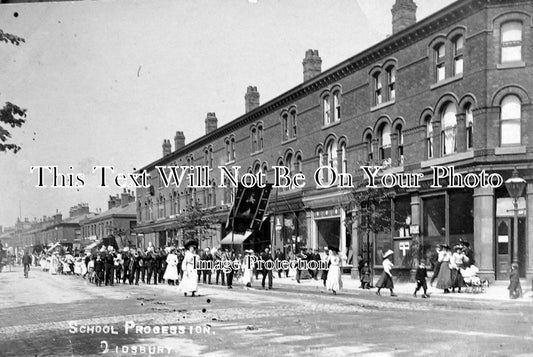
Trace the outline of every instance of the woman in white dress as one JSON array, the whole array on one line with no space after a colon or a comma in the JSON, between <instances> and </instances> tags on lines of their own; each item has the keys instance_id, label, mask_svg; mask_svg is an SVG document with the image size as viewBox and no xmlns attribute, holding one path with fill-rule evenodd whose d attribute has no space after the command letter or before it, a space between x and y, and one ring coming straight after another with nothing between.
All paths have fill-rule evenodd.
<instances>
[{"instance_id":1,"label":"woman in white dress","mask_svg":"<svg viewBox=\"0 0 533 357\"><path fill-rule=\"evenodd\" d=\"M246 254L243 260L242 268L243 272L243 283L245 287L250 288L253 281L253 277L254 259L253 260L254 255L252 254L254 254L253 250L246 250L245 252Z\"/></svg>"},{"instance_id":2,"label":"woman in white dress","mask_svg":"<svg viewBox=\"0 0 533 357\"><path fill-rule=\"evenodd\" d=\"M328 291L330 290L335 294L342 289L341 270L340 271L341 263L341 259L336 248L329 248L329 255L328 260L330 264L326 282L326 287Z\"/></svg>"},{"instance_id":3,"label":"woman in white dress","mask_svg":"<svg viewBox=\"0 0 533 357\"><path fill-rule=\"evenodd\" d=\"M49 269L50 274L54 275L58 273L58 267L60 263L59 261L57 252L54 252L51 256L50 268Z\"/></svg>"},{"instance_id":4,"label":"woman in white dress","mask_svg":"<svg viewBox=\"0 0 533 357\"><path fill-rule=\"evenodd\" d=\"M163 279L167 281L167 283L171 280L174 285L178 278L178 272L177 268L178 262L178 258L176 254L175 253L175 249L174 247L168 255L166 260L167 264L167 266L165 272L163 276Z\"/></svg>"},{"instance_id":5,"label":"woman in white dress","mask_svg":"<svg viewBox=\"0 0 533 357\"><path fill-rule=\"evenodd\" d=\"M178 290L182 292L186 297L189 292L194 297L198 289L198 280L197 270L195 264L199 259L195 252L198 245L195 241L188 241L185 245L186 252L182 264L183 278L179 285Z\"/></svg>"}]
</instances>

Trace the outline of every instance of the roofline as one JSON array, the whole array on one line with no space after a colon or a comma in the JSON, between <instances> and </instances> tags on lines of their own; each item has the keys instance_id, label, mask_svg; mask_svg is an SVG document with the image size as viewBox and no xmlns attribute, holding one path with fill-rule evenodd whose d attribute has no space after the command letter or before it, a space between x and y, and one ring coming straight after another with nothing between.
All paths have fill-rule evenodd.
<instances>
[{"instance_id":1,"label":"roofline","mask_svg":"<svg viewBox=\"0 0 533 357\"><path fill-rule=\"evenodd\" d=\"M236 129L249 123L302 96L322 88L380 59L422 38L427 37L428 33L434 32L447 25L452 21L454 22L469 15L475 10L485 6L489 0L458 0L423 19L411 26L383 40L336 65L274 98L251 111L242 115L207 134L197 139L168 155L162 157L136 171L150 170L160 164L170 161L211 142L217 138L231 133ZM532 0L511 0L515 2L526 2ZM430 31L425 31L428 26ZM444 16L453 14L455 16Z\"/></svg>"}]
</instances>

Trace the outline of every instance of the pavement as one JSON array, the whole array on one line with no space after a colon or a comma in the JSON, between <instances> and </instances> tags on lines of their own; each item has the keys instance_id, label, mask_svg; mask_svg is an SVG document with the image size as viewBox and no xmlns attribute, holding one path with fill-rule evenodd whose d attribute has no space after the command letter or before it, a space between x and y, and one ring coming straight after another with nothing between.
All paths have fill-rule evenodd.
<instances>
[{"instance_id":1,"label":"pavement","mask_svg":"<svg viewBox=\"0 0 533 357\"><path fill-rule=\"evenodd\" d=\"M291 278L274 279L274 289L265 291L257 280L249 290L236 281L232 290L224 286L200 284L198 298L185 297L177 291L177 287L165 284L155 285L97 287L78 276L50 275L33 267L28 279L24 279L21 267L15 267L14 272L0 273L0 356L188 356L227 357L232 356L447 356L458 353L462 356L530 356L533 342L533 305L529 299L501 300L506 288L497 284L485 294L444 294L434 291L430 299L414 299L411 294L414 284L397 283L398 297L390 297L386 291L380 296L375 296L375 289L370 291L358 289L357 281L343 276L345 288L336 297L323 289L321 281L303 280L299 285ZM162 332L163 326L178 326L184 333ZM126 324L133 324L141 330L126 331ZM101 328L100 332L87 333L89 328ZM487 298L489 293L498 299Z\"/></svg>"}]
</instances>

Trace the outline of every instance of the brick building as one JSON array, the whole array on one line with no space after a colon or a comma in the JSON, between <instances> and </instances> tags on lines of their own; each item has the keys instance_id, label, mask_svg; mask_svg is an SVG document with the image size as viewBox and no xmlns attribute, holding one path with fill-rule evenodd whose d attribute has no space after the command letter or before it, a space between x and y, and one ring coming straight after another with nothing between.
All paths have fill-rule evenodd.
<instances>
[{"instance_id":1,"label":"brick building","mask_svg":"<svg viewBox=\"0 0 533 357\"><path fill-rule=\"evenodd\" d=\"M248 87L245 97L245 114L218 129L216 115L209 112L205 120L206 134L186 145L183 132L176 132L174 150L169 139L163 142L163 156L142 168L150 173L153 189L137 189L137 230L153 243L162 244L181 237L177 219L186 207L193 205L212 211L223 222L233 195L232 188L220 188L218 174L214 176L209 188L164 187L155 167L169 165L241 166L243 171L272 173L272 166L283 165L306 175L307 185L300 189L275 189L270 200L268 221L261 235L267 237L274 247L297 248L303 246L319 248L336 244L349 258L368 251L379 270L382 251L394 249L395 267L410 269L413 238L420 239L423 256L428 259L438 243L456 244L461 239L471 243L481 275L491 279L506 279L511 258L520 261L520 276L533 276L533 230L533 109L531 102L533 91L533 1L510 0L506 1L468 0L458 1L416 23L416 4L411 0L397 0L392 10L393 34L370 48L325 71L321 71L321 60L317 50L308 50L303 61L304 82L260 106L257 87ZM390 213L394 220L406 224L391 226L390 232L373 235L368 246L354 224L348 227L343 223L352 216L350 188L319 188L312 179L316 169L325 165L362 179L361 165L380 165L386 174L424 173L420 187L397 195L390 203ZM456 173L498 172L506 181L515 167L528 184L518 202L518 241L514 242L512 201L504 185L498 188L480 187L469 189L430 187L431 165L453 166ZM210 246L225 236L222 226L210 234Z\"/></svg>"},{"instance_id":2,"label":"brick building","mask_svg":"<svg viewBox=\"0 0 533 357\"><path fill-rule=\"evenodd\" d=\"M132 244L137 244L136 237L133 233L134 228L137 222L135 199L133 192L125 189L120 195L113 196L109 196L108 205L108 210L99 213L91 217L86 218L80 222L81 228L81 241L83 245L91 242L100 241L106 238L115 237L119 248Z\"/></svg>"}]
</instances>

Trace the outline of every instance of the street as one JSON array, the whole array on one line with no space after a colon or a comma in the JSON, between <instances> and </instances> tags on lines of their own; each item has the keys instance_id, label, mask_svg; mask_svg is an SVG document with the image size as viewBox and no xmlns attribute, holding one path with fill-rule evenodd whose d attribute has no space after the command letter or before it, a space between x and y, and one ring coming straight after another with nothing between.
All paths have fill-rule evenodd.
<instances>
[{"instance_id":1,"label":"street","mask_svg":"<svg viewBox=\"0 0 533 357\"><path fill-rule=\"evenodd\" d=\"M444 295L428 299L415 299L406 293L392 299L387 290L377 297L374 291L344 292L334 296L320 290L296 285L274 285L274 290L251 289L246 291L239 282L230 291L226 287L200 284L198 297L182 297L175 286L159 285L96 287L80 277L50 275L33 266L28 279L24 279L22 267L16 267L13 272L0 272L0 356L71 356L110 355L117 356L144 355L173 356L340 356L344 355L403 356L433 356L437 355L488 356L530 355L533 342L533 305L525 301L470 301L466 299L447 300Z\"/></svg>"}]
</instances>

